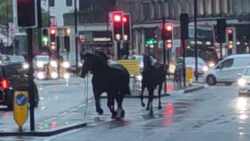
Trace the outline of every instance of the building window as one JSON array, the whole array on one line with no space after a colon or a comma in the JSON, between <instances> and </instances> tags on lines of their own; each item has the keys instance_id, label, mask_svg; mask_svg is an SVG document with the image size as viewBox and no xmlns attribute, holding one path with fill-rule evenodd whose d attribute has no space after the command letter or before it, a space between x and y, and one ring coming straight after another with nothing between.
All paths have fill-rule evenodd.
<instances>
[{"instance_id":1,"label":"building window","mask_svg":"<svg viewBox=\"0 0 250 141\"><path fill-rule=\"evenodd\" d=\"M66 0L66 6L72 6L72 0Z\"/></svg>"},{"instance_id":2,"label":"building window","mask_svg":"<svg viewBox=\"0 0 250 141\"><path fill-rule=\"evenodd\" d=\"M50 7L54 7L55 5L55 0L49 0L49 5Z\"/></svg>"}]
</instances>

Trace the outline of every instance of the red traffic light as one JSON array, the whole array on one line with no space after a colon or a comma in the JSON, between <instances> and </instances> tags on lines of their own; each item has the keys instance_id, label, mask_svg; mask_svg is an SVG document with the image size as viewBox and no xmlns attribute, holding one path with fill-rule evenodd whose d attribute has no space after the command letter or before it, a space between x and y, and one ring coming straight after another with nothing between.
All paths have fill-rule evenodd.
<instances>
[{"instance_id":1,"label":"red traffic light","mask_svg":"<svg viewBox=\"0 0 250 141\"><path fill-rule=\"evenodd\" d=\"M122 19L123 23L127 23L128 21L127 17L123 17Z\"/></svg>"},{"instance_id":2,"label":"red traffic light","mask_svg":"<svg viewBox=\"0 0 250 141\"><path fill-rule=\"evenodd\" d=\"M230 34L234 33L233 32L233 31L230 27L228 30L227 28L227 33Z\"/></svg>"},{"instance_id":3,"label":"red traffic light","mask_svg":"<svg viewBox=\"0 0 250 141\"><path fill-rule=\"evenodd\" d=\"M165 26L165 30L169 32L171 32L173 29L173 25L171 23L167 23Z\"/></svg>"},{"instance_id":4,"label":"red traffic light","mask_svg":"<svg viewBox=\"0 0 250 141\"><path fill-rule=\"evenodd\" d=\"M116 22L121 22L122 18L122 15L117 13L113 15L113 21Z\"/></svg>"},{"instance_id":5,"label":"red traffic light","mask_svg":"<svg viewBox=\"0 0 250 141\"><path fill-rule=\"evenodd\" d=\"M56 29L52 28L51 30L50 28L50 34L56 34Z\"/></svg>"}]
</instances>

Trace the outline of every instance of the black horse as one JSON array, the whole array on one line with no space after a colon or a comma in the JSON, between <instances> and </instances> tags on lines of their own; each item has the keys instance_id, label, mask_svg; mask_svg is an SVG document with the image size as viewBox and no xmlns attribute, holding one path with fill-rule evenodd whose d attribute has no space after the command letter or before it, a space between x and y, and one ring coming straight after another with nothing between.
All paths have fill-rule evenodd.
<instances>
[{"instance_id":1,"label":"black horse","mask_svg":"<svg viewBox=\"0 0 250 141\"><path fill-rule=\"evenodd\" d=\"M107 64L107 60L104 59L103 56L87 53L82 56L84 63L82 68L82 72L81 76L84 78L88 71L91 71L93 75L92 80L93 89L94 95L95 100L96 110L99 114L103 114L103 110L100 106L100 95L105 92L106 92L108 97L107 104L112 114L112 118L116 117L121 118L125 116L125 112L122 107L122 105L123 99L125 94L130 94L129 83L129 79L130 79L128 71L122 66L120 65L110 66ZM117 111L115 111L115 108L114 101L116 99L118 107Z\"/></svg>"},{"instance_id":2,"label":"black horse","mask_svg":"<svg viewBox=\"0 0 250 141\"><path fill-rule=\"evenodd\" d=\"M141 104L144 108L145 105L143 101L143 97L144 89L147 88L149 93L149 97L146 110L150 110L150 114L154 113L153 112L153 104L154 90L157 86L158 84L159 88L158 90L159 102L158 109L161 109L161 95L162 85L166 78L165 76L166 74L164 70L164 66L159 64L155 65L152 64L152 59L149 57L151 56L144 55L143 58L144 66L142 74L142 82L141 99Z\"/></svg>"}]
</instances>

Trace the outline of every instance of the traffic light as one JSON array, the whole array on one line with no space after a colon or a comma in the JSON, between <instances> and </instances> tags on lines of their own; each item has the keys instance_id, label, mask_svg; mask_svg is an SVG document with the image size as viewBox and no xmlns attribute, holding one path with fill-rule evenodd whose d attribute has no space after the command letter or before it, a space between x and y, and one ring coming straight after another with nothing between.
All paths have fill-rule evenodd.
<instances>
[{"instance_id":1,"label":"traffic light","mask_svg":"<svg viewBox=\"0 0 250 141\"><path fill-rule=\"evenodd\" d=\"M162 39L167 40L172 40L173 26L173 24L171 23L166 23L164 27L162 27Z\"/></svg>"},{"instance_id":2,"label":"traffic light","mask_svg":"<svg viewBox=\"0 0 250 141\"><path fill-rule=\"evenodd\" d=\"M65 48L67 52L70 52L70 37L68 36L64 36L64 40Z\"/></svg>"},{"instance_id":3,"label":"traffic light","mask_svg":"<svg viewBox=\"0 0 250 141\"><path fill-rule=\"evenodd\" d=\"M123 31L122 29L123 25L123 20L122 22L123 18L123 13L120 11L116 11L118 12L113 12L112 15L113 31L113 36L115 41L119 41L123 39L122 37Z\"/></svg>"},{"instance_id":4,"label":"traffic light","mask_svg":"<svg viewBox=\"0 0 250 141\"><path fill-rule=\"evenodd\" d=\"M189 18L188 14L184 14L186 13L180 15L181 30L181 39L188 39L189 33L189 27L188 29L189 22Z\"/></svg>"},{"instance_id":5,"label":"traffic light","mask_svg":"<svg viewBox=\"0 0 250 141\"><path fill-rule=\"evenodd\" d=\"M17 10L18 26L21 27L27 27L25 28L32 27L36 27L37 25L37 7L36 9L37 4L37 0L17 0Z\"/></svg>"},{"instance_id":6,"label":"traffic light","mask_svg":"<svg viewBox=\"0 0 250 141\"><path fill-rule=\"evenodd\" d=\"M220 43L225 43L225 37L226 27L226 23L225 19L218 19L217 22L217 41Z\"/></svg>"},{"instance_id":7,"label":"traffic light","mask_svg":"<svg viewBox=\"0 0 250 141\"><path fill-rule=\"evenodd\" d=\"M70 37L71 29L70 28L66 28L65 30L64 43L65 46L64 46L67 52L70 52Z\"/></svg>"},{"instance_id":8,"label":"traffic light","mask_svg":"<svg viewBox=\"0 0 250 141\"><path fill-rule=\"evenodd\" d=\"M231 49L234 47L233 42L233 35L234 37L233 33L233 29L231 28L227 28L228 44L228 48Z\"/></svg>"},{"instance_id":9,"label":"traffic light","mask_svg":"<svg viewBox=\"0 0 250 141\"><path fill-rule=\"evenodd\" d=\"M123 32L124 30L123 36L123 40L126 41L130 41L131 37L130 38L131 29L130 14L124 14L122 19L123 25Z\"/></svg>"},{"instance_id":10,"label":"traffic light","mask_svg":"<svg viewBox=\"0 0 250 141\"><path fill-rule=\"evenodd\" d=\"M169 49L173 48L172 47L172 40L167 40L166 43L166 47Z\"/></svg>"},{"instance_id":11,"label":"traffic light","mask_svg":"<svg viewBox=\"0 0 250 141\"><path fill-rule=\"evenodd\" d=\"M49 31L51 32L49 32L50 36L50 42L56 42L56 27L50 27Z\"/></svg>"},{"instance_id":12,"label":"traffic light","mask_svg":"<svg viewBox=\"0 0 250 141\"><path fill-rule=\"evenodd\" d=\"M49 42L48 35L48 30L46 29L42 29L42 46L44 47L48 46L48 40Z\"/></svg>"}]
</instances>

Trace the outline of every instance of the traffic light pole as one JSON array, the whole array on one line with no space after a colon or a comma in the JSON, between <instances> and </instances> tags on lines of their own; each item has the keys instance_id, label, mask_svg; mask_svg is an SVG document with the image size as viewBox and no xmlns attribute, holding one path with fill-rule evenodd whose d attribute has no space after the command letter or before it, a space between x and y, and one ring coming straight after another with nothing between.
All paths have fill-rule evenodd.
<instances>
[{"instance_id":1,"label":"traffic light pole","mask_svg":"<svg viewBox=\"0 0 250 141\"><path fill-rule=\"evenodd\" d=\"M77 13L77 6L76 2L78 1L74 0L74 8L75 12L74 10L75 24L75 51L76 61L75 59L76 63L76 75L78 72L78 27L77 29L78 24L77 26L78 21L77 16L78 18Z\"/></svg>"},{"instance_id":2,"label":"traffic light pole","mask_svg":"<svg viewBox=\"0 0 250 141\"><path fill-rule=\"evenodd\" d=\"M196 83L198 80L198 54L197 39L197 0L194 0L194 30L195 44L195 73Z\"/></svg>"},{"instance_id":3,"label":"traffic light pole","mask_svg":"<svg viewBox=\"0 0 250 141\"><path fill-rule=\"evenodd\" d=\"M27 28L28 40L28 53L29 69L29 100L30 104L29 109L30 107L30 127L31 131L34 131L35 130L35 126L34 122L35 124L34 105L34 80L33 82L34 78L33 73L34 71L32 62L33 56L32 38L32 30L30 27L28 30Z\"/></svg>"},{"instance_id":4,"label":"traffic light pole","mask_svg":"<svg viewBox=\"0 0 250 141\"><path fill-rule=\"evenodd\" d=\"M163 59L164 69L167 73L166 66L166 41L163 37ZM167 85L166 76L165 74L164 88L164 92L166 95L167 91ZM166 23L165 18L166 17L162 17L162 30L166 30L164 28Z\"/></svg>"},{"instance_id":5,"label":"traffic light pole","mask_svg":"<svg viewBox=\"0 0 250 141\"><path fill-rule=\"evenodd\" d=\"M186 86L186 66L185 62L186 52L185 45L186 47L185 40L186 39L182 39L182 43L183 57L183 64L182 62L183 66L182 69L183 67L183 83L185 89Z\"/></svg>"}]
</instances>

